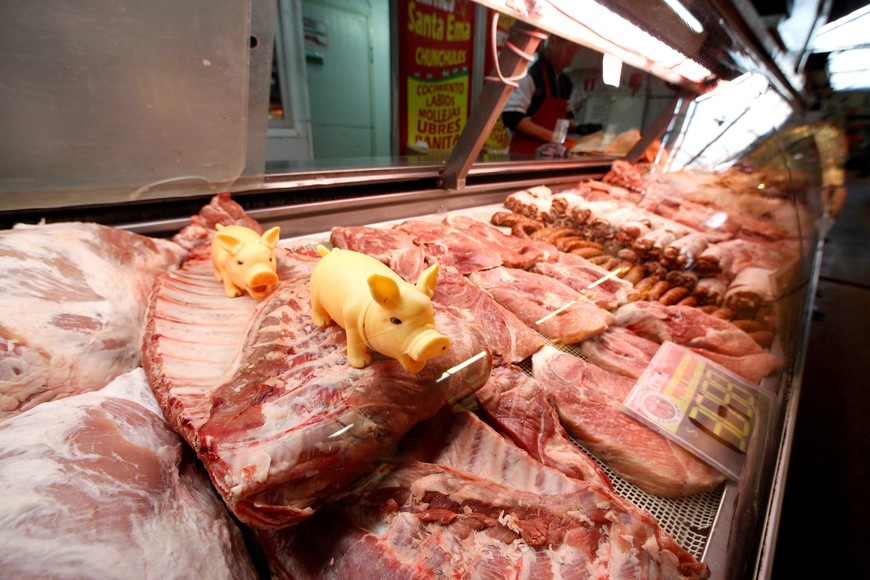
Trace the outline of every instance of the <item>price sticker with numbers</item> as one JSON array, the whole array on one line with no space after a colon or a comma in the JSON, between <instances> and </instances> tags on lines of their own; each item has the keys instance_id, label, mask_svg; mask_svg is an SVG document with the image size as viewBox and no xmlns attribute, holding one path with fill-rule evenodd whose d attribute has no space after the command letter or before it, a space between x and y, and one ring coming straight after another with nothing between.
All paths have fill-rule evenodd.
<instances>
[{"instance_id":1,"label":"price sticker with numbers","mask_svg":"<svg viewBox=\"0 0 870 580\"><path fill-rule=\"evenodd\" d=\"M732 478L738 479L742 470L751 438L756 427L764 423L769 415L771 403L769 396L754 385L714 362L688 349L671 342L664 342L623 403L623 409L626 413L657 430Z\"/></svg>"}]
</instances>

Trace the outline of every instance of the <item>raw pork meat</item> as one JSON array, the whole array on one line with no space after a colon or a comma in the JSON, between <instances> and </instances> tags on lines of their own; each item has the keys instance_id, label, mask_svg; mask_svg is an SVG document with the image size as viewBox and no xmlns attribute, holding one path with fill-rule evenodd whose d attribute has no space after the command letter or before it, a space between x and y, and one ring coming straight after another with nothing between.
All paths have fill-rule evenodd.
<instances>
[{"instance_id":1,"label":"raw pork meat","mask_svg":"<svg viewBox=\"0 0 870 580\"><path fill-rule=\"evenodd\" d=\"M140 368L119 377L103 389L46 403L0 424L0 485L7 497L0 506L0 568L5 578L171 578L180 577L241 579L258 577L241 534L200 466L163 418Z\"/></svg>"},{"instance_id":2,"label":"raw pork meat","mask_svg":"<svg viewBox=\"0 0 870 580\"><path fill-rule=\"evenodd\" d=\"M364 370L348 366L344 331L334 324L321 330L311 323L307 276L282 281L264 301L227 298L213 278L209 261L198 259L187 262L177 274L159 279L149 313L144 350L144 367L166 416L197 452L230 509L242 521L254 527L283 527L309 517L326 499L341 492L388 452L412 425L434 414L445 402L467 396L486 381L490 357L478 327L436 309L437 328L453 342L447 354L431 360L420 374L407 374L397 361L379 356ZM479 362L451 371L458 364L473 358ZM309 262L300 263L303 273Z\"/></svg>"},{"instance_id":3,"label":"raw pork meat","mask_svg":"<svg viewBox=\"0 0 870 580\"><path fill-rule=\"evenodd\" d=\"M575 480L542 465L492 431L470 413L459 414L441 444L425 458L409 459L379 482L376 487L336 505L300 525L286 530L261 532L259 536L276 578L352 578L364 570L367 576L386 579L471 578L708 578L709 570L664 533L652 517L598 485ZM428 433L444 433L435 428Z\"/></svg>"},{"instance_id":4,"label":"raw pork meat","mask_svg":"<svg viewBox=\"0 0 870 580\"><path fill-rule=\"evenodd\" d=\"M498 303L488 294L470 282L463 276L450 269L440 269L439 280L433 300L438 304L455 307L471 321L481 325L488 345L494 356L508 362L521 362L545 344L545 340L512 313Z\"/></svg>"},{"instance_id":5,"label":"raw pork meat","mask_svg":"<svg viewBox=\"0 0 870 580\"><path fill-rule=\"evenodd\" d=\"M498 429L537 460L571 477L599 484L611 488L610 480L604 471L570 439L561 424L555 406L540 388L535 380L515 366L498 366L493 368L488 381L475 395L484 413L496 424Z\"/></svg>"},{"instance_id":6,"label":"raw pork meat","mask_svg":"<svg viewBox=\"0 0 870 580\"><path fill-rule=\"evenodd\" d=\"M336 247L366 254L377 259L389 267L406 281L413 284L418 280L420 275L425 270L425 262L423 250L415 245L410 235L397 229L391 228L378 228L362 226L356 227L336 227L331 230L330 242Z\"/></svg>"},{"instance_id":7,"label":"raw pork meat","mask_svg":"<svg viewBox=\"0 0 870 580\"><path fill-rule=\"evenodd\" d=\"M0 419L9 417L47 401L101 388L117 376L139 366L143 318L152 286L158 274L178 266L185 255L184 249L174 243L96 224L71 222L36 226L22 225L0 232L0 342Z\"/></svg>"},{"instance_id":8,"label":"raw pork meat","mask_svg":"<svg viewBox=\"0 0 870 580\"><path fill-rule=\"evenodd\" d=\"M715 489L724 479L723 475L676 444L630 417L621 410L622 402L631 390L635 381L600 368L579 358L547 346L533 355L533 375L540 385L553 399L564 427L568 433L617 474L647 493L667 497L682 496Z\"/></svg>"},{"instance_id":9,"label":"raw pork meat","mask_svg":"<svg viewBox=\"0 0 870 580\"><path fill-rule=\"evenodd\" d=\"M500 267L470 274L469 280L484 290L526 324L546 337L563 344L574 344L602 332L613 322L613 316L568 286L549 277L523 270Z\"/></svg>"},{"instance_id":10,"label":"raw pork meat","mask_svg":"<svg viewBox=\"0 0 870 580\"><path fill-rule=\"evenodd\" d=\"M636 300L638 295L632 284L615 276L609 271L579 256L563 253L557 261L539 263L532 268L533 272L555 279L577 291L600 307L606 310L612 310L623 304Z\"/></svg>"},{"instance_id":11,"label":"raw pork meat","mask_svg":"<svg viewBox=\"0 0 870 580\"><path fill-rule=\"evenodd\" d=\"M660 347L659 343L642 337L623 327L613 326L603 333L582 343L581 352L591 362L604 369L637 380L646 368Z\"/></svg>"},{"instance_id":12,"label":"raw pork meat","mask_svg":"<svg viewBox=\"0 0 870 580\"><path fill-rule=\"evenodd\" d=\"M660 343L669 340L684 346L708 350L714 353L732 356L740 356L759 353L763 350L748 334L730 322L704 312L698 308L676 305L668 306L652 301L643 301L627 304L619 308L615 314L615 324L628 329L641 336Z\"/></svg>"},{"instance_id":13,"label":"raw pork meat","mask_svg":"<svg viewBox=\"0 0 870 580\"><path fill-rule=\"evenodd\" d=\"M523 269L529 269L537 263L554 259L561 253L553 244L541 241L521 238L506 234L492 225L462 215L451 215L444 218L444 223L453 228L472 234L475 238L489 242L492 248L499 252L504 266Z\"/></svg>"},{"instance_id":14,"label":"raw pork meat","mask_svg":"<svg viewBox=\"0 0 870 580\"><path fill-rule=\"evenodd\" d=\"M192 216L189 224L173 237L173 241L195 255L210 255L210 243L215 231L215 225L220 224L225 226L234 225L247 227L261 234L265 231L260 224L245 213L244 209L230 197L230 194L226 192L213 196L208 205L203 207L197 215Z\"/></svg>"},{"instance_id":15,"label":"raw pork meat","mask_svg":"<svg viewBox=\"0 0 870 580\"><path fill-rule=\"evenodd\" d=\"M442 267L451 266L463 274L495 267L502 265L502 258L497 248L490 242L476 238L459 230L440 223L420 220L408 220L396 226L397 229L406 233L423 249L428 264L439 263Z\"/></svg>"}]
</instances>

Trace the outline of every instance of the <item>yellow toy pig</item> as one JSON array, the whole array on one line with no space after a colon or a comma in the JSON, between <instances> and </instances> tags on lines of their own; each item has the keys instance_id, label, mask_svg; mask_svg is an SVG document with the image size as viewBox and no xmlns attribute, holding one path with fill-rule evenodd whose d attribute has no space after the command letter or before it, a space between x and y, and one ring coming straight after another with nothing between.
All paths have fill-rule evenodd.
<instances>
[{"instance_id":1,"label":"yellow toy pig","mask_svg":"<svg viewBox=\"0 0 870 580\"><path fill-rule=\"evenodd\" d=\"M247 293L256 300L262 300L279 281L276 272L277 266L273 251L279 240L280 227L273 227L261 235L249 228L235 225L227 226L216 224L217 232L212 240L211 253L216 280L223 282L225 292L228 297L236 297Z\"/></svg>"},{"instance_id":2,"label":"yellow toy pig","mask_svg":"<svg viewBox=\"0 0 870 580\"><path fill-rule=\"evenodd\" d=\"M416 286L406 282L380 261L361 253L340 249L329 250L321 245L316 248L322 257L313 270L310 280L312 319L317 326L324 327L332 320L346 330L348 361L352 367L363 368L372 361L368 348L397 360L407 372L416 373L422 370L428 360L445 353L449 349L450 340L435 329L434 310L431 299L437 283L438 264L433 265L421 274Z\"/></svg>"}]
</instances>

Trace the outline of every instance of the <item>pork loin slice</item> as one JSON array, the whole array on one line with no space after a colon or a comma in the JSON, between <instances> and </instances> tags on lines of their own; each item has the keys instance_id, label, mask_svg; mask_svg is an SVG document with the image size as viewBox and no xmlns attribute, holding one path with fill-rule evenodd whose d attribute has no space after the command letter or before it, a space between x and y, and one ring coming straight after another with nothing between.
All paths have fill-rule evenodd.
<instances>
[{"instance_id":1,"label":"pork loin slice","mask_svg":"<svg viewBox=\"0 0 870 580\"><path fill-rule=\"evenodd\" d=\"M528 326L553 341L564 344L572 344L601 333L613 322L613 314L602 309L573 289L558 281L543 275L518 269L500 267L469 274L469 280L487 292L499 303L514 314Z\"/></svg>"},{"instance_id":2,"label":"pork loin slice","mask_svg":"<svg viewBox=\"0 0 870 580\"><path fill-rule=\"evenodd\" d=\"M581 344L581 352L586 359L604 369L637 380L649 364L661 345L657 342L644 338L625 328L617 326L612 326L605 332Z\"/></svg>"},{"instance_id":3,"label":"pork loin slice","mask_svg":"<svg viewBox=\"0 0 870 580\"><path fill-rule=\"evenodd\" d=\"M379 482L376 487L334 506L300 525L284 530L258 533L276 578L355 578L364 567L367 575L379 578L586 578L708 578L709 570L664 533L651 516L599 486L575 480L546 467L507 442L469 412L459 414L430 457L431 461L406 459L402 465ZM431 428L428 432L439 438L445 432Z\"/></svg>"},{"instance_id":4,"label":"pork loin slice","mask_svg":"<svg viewBox=\"0 0 870 580\"><path fill-rule=\"evenodd\" d=\"M143 320L152 286L158 274L179 266L186 252L174 243L92 223L69 222L44 225L20 225L0 233L0 342L0 420L17 414L43 402L101 388L118 376L139 366Z\"/></svg>"},{"instance_id":5,"label":"pork loin slice","mask_svg":"<svg viewBox=\"0 0 870 580\"><path fill-rule=\"evenodd\" d=\"M257 575L242 536L195 457L186 450L181 439L165 421L140 368L119 377L103 389L43 404L0 424L0 485L9 498L0 505L0 566L4 577L39 578L97 578L176 577L257 579Z\"/></svg>"},{"instance_id":6,"label":"pork loin slice","mask_svg":"<svg viewBox=\"0 0 870 580\"><path fill-rule=\"evenodd\" d=\"M572 355L547 346L533 356L533 375L540 385L554 401L562 423L568 433L618 475L647 493L667 497L683 496L714 489L726 479L723 475L678 445L630 417L621 410L621 404L634 385L634 380L605 370Z\"/></svg>"},{"instance_id":7,"label":"pork loin slice","mask_svg":"<svg viewBox=\"0 0 870 580\"><path fill-rule=\"evenodd\" d=\"M487 223L465 216L453 214L446 217L442 222L451 227L469 233L479 240L484 240L491 244L492 248L499 252L504 266L523 269L530 269L538 262L555 260L561 253L553 244L538 240L526 239L510 235Z\"/></svg>"},{"instance_id":8,"label":"pork loin slice","mask_svg":"<svg viewBox=\"0 0 870 580\"><path fill-rule=\"evenodd\" d=\"M615 324L628 329L641 336L660 343L669 340L687 347L704 349L716 353L731 356L740 356L759 353L764 350L748 334L730 322L706 313L695 307L675 305L668 306L652 301L642 301L627 304L619 308L615 314Z\"/></svg>"},{"instance_id":9,"label":"pork loin slice","mask_svg":"<svg viewBox=\"0 0 870 580\"><path fill-rule=\"evenodd\" d=\"M438 304L455 307L468 318L481 326L490 349L495 356L506 362L519 362L527 358L545 344L544 338L530 328L515 315L500 304L485 292L452 269L441 269L439 273L439 282L432 300Z\"/></svg>"},{"instance_id":10,"label":"pork loin slice","mask_svg":"<svg viewBox=\"0 0 870 580\"><path fill-rule=\"evenodd\" d=\"M422 248L428 264L438 263L443 267L451 266L463 274L500 266L503 261L498 249L492 243L441 223L422 220L408 220L396 226L398 230L406 233L412 238L415 244Z\"/></svg>"},{"instance_id":11,"label":"pork loin slice","mask_svg":"<svg viewBox=\"0 0 870 580\"><path fill-rule=\"evenodd\" d=\"M601 308L608 310L615 310L618 306L638 299L638 293L630 283L617 277L606 278L611 272L579 256L567 253L563 253L558 259L552 262L542 262L535 265L532 271L557 280L579 292Z\"/></svg>"},{"instance_id":12,"label":"pork loin slice","mask_svg":"<svg viewBox=\"0 0 870 580\"><path fill-rule=\"evenodd\" d=\"M450 313L436 310L436 325L453 342L448 353L430 361L420 374L407 374L397 361L376 356L372 364L361 370L347 365L345 333L336 324L320 330L311 323L308 276L282 281L271 295L259 303L244 298L228 299L211 275L211 265L205 260L191 260L177 275L161 279L152 300L145 343L145 369L166 416L197 452L228 506L240 520L254 527L284 527L308 518L325 500L341 492L388 452L410 427L435 413L445 402L472 394L488 377L490 356L479 328ZM447 373L448 369L474 357L478 362ZM301 262L303 272L309 263Z\"/></svg>"},{"instance_id":13,"label":"pork loin slice","mask_svg":"<svg viewBox=\"0 0 870 580\"><path fill-rule=\"evenodd\" d=\"M600 484L611 489L611 482L603 469L574 443L570 439L561 423L555 406L533 378L515 366L498 366L493 368L488 381L476 394L476 398L486 416L496 425L498 430L540 462L574 478Z\"/></svg>"}]
</instances>

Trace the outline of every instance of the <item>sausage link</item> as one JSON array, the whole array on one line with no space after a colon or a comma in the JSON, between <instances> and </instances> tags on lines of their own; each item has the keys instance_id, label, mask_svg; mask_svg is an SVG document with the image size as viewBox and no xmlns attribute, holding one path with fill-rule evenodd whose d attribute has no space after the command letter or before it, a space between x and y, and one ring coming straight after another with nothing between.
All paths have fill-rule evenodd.
<instances>
[{"instance_id":1,"label":"sausage link","mask_svg":"<svg viewBox=\"0 0 870 580\"><path fill-rule=\"evenodd\" d=\"M765 325L761 322L757 320L752 320L742 319L732 321L733 324L745 332L750 333L766 330Z\"/></svg>"},{"instance_id":2,"label":"sausage link","mask_svg":"<svg viewBox=\"0 0 870 580\"><path fill-rule=\"evenodd\" d=\"M690 292L688 288L681 286L675 286L677 287L672 287L660 296L657 302L667 305L673 305L685 298L689 296Z\"/></svg>"},{"instance_id":3,"label":"sausage link","mask_svg":"<svg viewBox=\"0 0 870 580\"><path fill-rule=\"evenodd\" d=\"M748 333L755 341L760 346L766 349L770 348L773 342L774 338L774 333L766 330L762 330Z\"/></svg>"},{"instance_id":4,"label":"sausage link","mask_svg":"<svg viewBox=\"0 0 870 580\"><path fill-rule=\"evenodd\" d=\"M653 286L650 290L647 295L646 300L654 302L659 300L671 287L669 283L665 280L658 280Z\"/></svg>"},{"instance_id":5,"label":"sausage link","mask_svg":"<svg viewBox=\"0 0 870 580\"><path fill-rule=\"evenodd\" d=\"M570 251L570 253L584 258L589 259L603 256L603 252L601 249L593 247L581 247Z\"/></svg>"},{"instance_id":6,"label":"sausage link","mask_svg":"<svg viewBox=\"0 0 870 580\"><path fill-rule=\"evenodd\" d=\"M634 285L635 285L646 276L646 269L644 265L639 264L634 266L628 271L623 278L627 281Z\"/></svg>"},{"instance_id":7,"label":"sausage link","mask_svg":"<svg viewBox=\"0 0 870 580\"><path fill-rule=\"evenodd\" d=\"M688 296L677 303L678 305L683 306L688 306L695 307L698 305L696 297L692 296Z\"/></svg>"}]
</instances>

